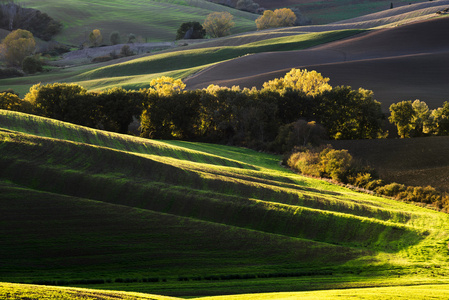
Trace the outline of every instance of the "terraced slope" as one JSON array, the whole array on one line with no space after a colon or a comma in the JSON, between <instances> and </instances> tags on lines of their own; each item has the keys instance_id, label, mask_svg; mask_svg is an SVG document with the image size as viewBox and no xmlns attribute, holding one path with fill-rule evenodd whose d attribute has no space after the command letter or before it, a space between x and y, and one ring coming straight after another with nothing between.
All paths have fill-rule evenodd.
<instances>
[{"instance_id":1,"label":"terraced slope","mask_svg":"<svg viewBox=\"0 0 449 300\"><path fill-rule=\"evenodd\" d=\"M205 87L212 83L224 86L240 85L242 87L260 87L264 82L277 77L281 77L292 68L304 68L317 70L327 77L331 78L330 85L349 85L355 88L362 87L373 90L377 99L382 102L384 110L388 110L389 105L393 102L417 98L427 102L433 108L439 106L446 100L446 78L449 78L449 41L441 37L441 33L449 30L449 18L438 18L431 20L423 21L395 28L379 30L305 50L280 53L264 53L251 55L215 65L191 77L186 80L188 87L193 89Z\"/></svg>"},{"instance_id":2,"label":"terraced slope","mask_svg":"<svg viewBox=\"0 0 449 300\"><path fill-rule=\"evenodd\" d=\"M0 203L2 211L0 233L5 238L1 250L0 281L77 285L93 284L100 288L142 291L166 295L194 295L273 291L273 281L279 291L358 286L362 282L368 283L377 278L376 286L417 282L432 283L435 269L442 281L449 269L446 244L449 240L447 215L414 206L355 192L329 183L296 175L278 165L278 157L238 148L176 141L152 141L85 128L53 120L0 110ZM404 274L398 281L397 274Z\"/></svg>"}]
</instances>

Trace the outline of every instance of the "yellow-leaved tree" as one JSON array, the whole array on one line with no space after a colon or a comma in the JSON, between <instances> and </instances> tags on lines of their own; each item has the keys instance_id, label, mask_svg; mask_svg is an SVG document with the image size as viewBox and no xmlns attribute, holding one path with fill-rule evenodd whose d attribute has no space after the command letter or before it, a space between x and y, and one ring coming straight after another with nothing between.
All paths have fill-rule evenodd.
<instances>
[{"instance_id":1,"label":"yellow-leaved tree","mask_svg":"<svg viewBox=\"0 0 449 300\"><path fill-rule=\"evenodd\" d=\"M326 91L332 90L332 87L328 83L330 79L324 77L319 73L315 71L309 71L306 69L293 69L282 78L277 78L264 83L263 89L278 91L284 91L287 89L298 90L303 92L309 96L315 96L320 94Z\"/></svg>"},{"instance_id":2,"label":"yellow-leaved tree","mask_svg":"<svg viewBox=\"0 0 449 300\"><path fill-rule=\"evenodd\" d=\"M158 95L163 96L168 96L173 94L174 93L181 92L185 89L186 85L179 79L175 79L170 77L164 76L151 80L150 83L151 88L150 89L155 91Z\"/></svg>"},{"instance_id":3,"label":"yellow-leaved tree","mask_svg":"<svg viewBox=\"0 0 449 300\"><path fill-rule=\"evenodd\" d=\"M203 26L209 36L214 38L217 37L222 37L230 34L230 29L234 26L233 17L229 12L215 12L208 15L205 20Z\"/></svg>"},{"instance_id":4,"label":"yellow-leaved tree","mask_svg":"<svg viewBox=\"0 0 449 300\"><path fill-rule=\"evenodd\" d=\"M8 34L2 43L1 51L4 58L7 64L13 66L21 66L22 62L24 58L34 53L36 45L36 43L32 33L26 30L18 29Z\"/></svg>"},{"instance_id":5,"label":"yellow-leaved tree","mask_svg":"<svg viewBox=\"0 0 449 300\"><path fill-rule=\"evenodd\" d=\"M293 26L297 18L295 14L291 9L285 8L280 8L282 9L277 9L273 11L269 10L265 10L262 16L255 20L256 25L258 30L270 28L285 27Z\"/></svg>"},{"instance_id":6,"label":"yellow-leaved tree","mask_svg":"<svg viewBox=\"0 0 449 300\"><path fill-rule=\"evenodd\" d=\"M101 33L99 29L94 29L89 35L89 41L91 45L91 46L96 47L100 46L103 41L103 38Z\"/></svg>"}]
</instances>

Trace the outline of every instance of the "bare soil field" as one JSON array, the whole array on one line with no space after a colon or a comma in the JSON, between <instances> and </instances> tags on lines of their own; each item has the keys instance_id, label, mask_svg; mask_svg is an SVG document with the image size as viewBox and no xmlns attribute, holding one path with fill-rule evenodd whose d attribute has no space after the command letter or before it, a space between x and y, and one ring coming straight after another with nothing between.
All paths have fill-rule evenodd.
<instances>
[{"instance_id":1,"label":"bare soil field","mask_svg":"<svg viewBox=\"0 0 449 300\"><path fill-rule=\"evenodd\" d=\"M449 137L444 136L440 137L428 137L408 139L389 139L338 141L332 141L331 144L337 149L346 149L355 157L363 160L373 167L378 171L381 178L392 182L396 182L413 186L425 186L430 185L441 190L449 192L449 188L447 184L449 181L449 161L446 156L449 152Z\"/></svg>"},{"instance_id":2,"label":"bare soil field","mask_svg":"<svg viewBox=\"0 0 449 300\"><path fill-rule=\"evenodd\" d=\"M435 108L447 100L447 78L449 78L449 39L444 38L444 33L449 31L449 18L445 17L422 21L398 27L382 29L305 50L287 52L265 53L245 56L213 66L185 80L188 88L192 89L206 87L211 83L223 86L239 85L241 87L261 87L263 83L274 78L283 76L292 68L303 68L317 70L330 79L331 86L347 85L357 88L361 87L373 90L377 100L382 102L384 111L388 111L389 104L400 101L419 99L428 103L430 107Z\"/></svg>"}]
</instances>

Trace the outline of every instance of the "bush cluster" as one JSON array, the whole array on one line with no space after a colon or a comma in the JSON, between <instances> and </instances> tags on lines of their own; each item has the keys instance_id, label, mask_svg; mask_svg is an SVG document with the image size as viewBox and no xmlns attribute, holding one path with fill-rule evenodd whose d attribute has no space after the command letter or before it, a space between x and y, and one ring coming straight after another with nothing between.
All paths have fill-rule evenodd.
<instances>
[{"instance_id":1,"label":"bush cluster","mask_svg":"<svg viewBox=\"0 0 449 300\"><path fill-rule=\"evenodd\" d=\"M336 150L328 145L323 147L307 148L297 148L290 154L285 157L284 162L291 168L298 171L303 174L318 177L330 178L336 181L368 190L380 195L391 197L398 200L412 202L426 205L430 205L440 210L447 212L449 211L449 195L445 193L441 192L430 186L425 187L417 186L406 186L402 184L394 183L387 183L380 179L375 170L358 162L351 156L347 150Z\"/></svg>"},{"instance_id":2,"label":"bush cluster","mask_svg":"<svg viewBox=\"0 0 449 300\"><path fill-rule=\"evenodd\" d=\"M0 68L0 79L16 77L20 77L24 76L24 73L20 70L16 68L12 67L8 67L10 68Z\"/></svg>"}]
</instances>

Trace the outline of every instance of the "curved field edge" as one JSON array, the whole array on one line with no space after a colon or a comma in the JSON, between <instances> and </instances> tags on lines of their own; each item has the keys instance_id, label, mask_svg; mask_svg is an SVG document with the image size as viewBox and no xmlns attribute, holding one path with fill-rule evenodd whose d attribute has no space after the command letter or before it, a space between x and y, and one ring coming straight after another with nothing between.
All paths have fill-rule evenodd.
<instances>
[{"instance_id":1,"label":"curved field edge","mask_svg":"<svg viewBox=\"0 0 449 300\"><path fill-rule=\"evenodd\" d=\"M273 38L266 40L249 43L239 46L210 47L206 48L171 51L166 53L156 54L122 63L111 65L86 72L75 77L74 80L89 80L108 77L114 77L120 74L120 76L140 75L152 73L158 73L207 65L212 63L216 63L249 54L271 51L282 51L299 50L341 39L363 32L364 30L351 29L351 30L330 31L319 33L301 33L292 36Z\"/></svg>"},{"instance_id":2,"label":"curved field edge","mask_svg":"<svg viewBox=\"0 0 449 300\"><path fill-rule=\"evenodd\" d=\"M426 285L406 286L381 287L373 288L355 288L335 290L328 290L308 292L296 292L262 293L219 296L192 298L198 300L261 300L276 299L280 300L309 299L340 299L344 298L359 299L422 299L441 299L449 297L449 284L430 284ZM114 299L133 300L143 300L147 299L158 300L177 300L182 298L168 297L164 296L149 294L88 289L80 288L70 288L46 286L6 283L0 283L0 297L8 297L7 299L14 300L25 299L23 297L32 298L63 300L68 299L81 300L94 298L100 300L110 300Z\"/></svg>"},{"instance_id":3,"label":"curved field edge","mask_svg":"<svg viewBox=\"0 0 449 300\"><path fill-rule=\"evenodd\" d=\"M19 284L0 282L0 298L12 300L25 299L44 299L65 300L69 299L74 300L85 300L89 299L106 300L120 299L127 300L177 300L178 298L164 296L130 292L108 291L103 291L92 289L60 287L45 286L37 285Z\"/></svg>"},{"instance_id":4,"label":"curved field edge","mask_svg":"<svg viewBox=\"0 0 449 300\"><path fill-rule=\"evenodd\" d=\"M310 299L341 299L345 298L356 299L437 299L444 299L449 298L449 284L435 284L432 285L400 286L388 287L347 289L309 292L279 293L253 294L235 295L208 297L196 298L194 299L201 300L262 300L275 299L279 300Z\"/></svg>"}]
</instances>

